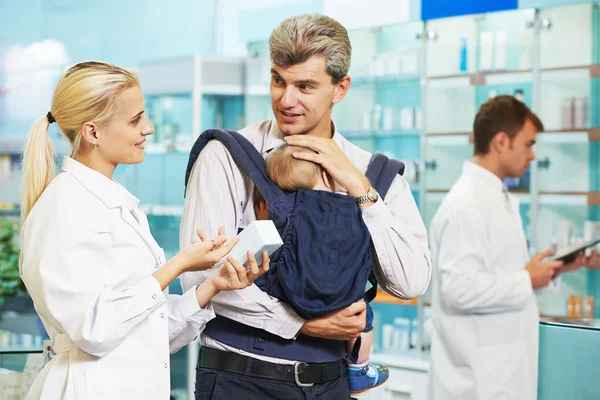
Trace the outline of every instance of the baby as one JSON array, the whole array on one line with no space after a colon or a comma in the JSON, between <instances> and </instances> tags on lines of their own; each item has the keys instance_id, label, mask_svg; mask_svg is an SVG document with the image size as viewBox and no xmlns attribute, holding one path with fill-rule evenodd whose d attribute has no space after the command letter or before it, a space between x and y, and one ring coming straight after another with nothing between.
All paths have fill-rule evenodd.
<instances>
[{"instance_id":1,"label":"baby","mask_svg":"<svg viewBox=\"0 0 600 400\"><path fill-rule=\"evenodd\" d=\"M321 165L311 162L294 158L292 154L296 152L314 152L310 148L284 145L270 153L266 160L266 169L270 179L282 189L291 192L299 190L319 190L331 192L335 191L335 182ZM361 343L357 361L348 359L348 381L351 394L358 395L384 383L388 379L389 373L386 366L369 363L372 340L372 329L373 313L370 305L367 301L367 316L366 327L361 336ZM256 187L253 195L255 216L259 220L268 220L268 205ZM352 352L356 340L347 342L348 355Z\"/></svg>"}]
</instances>

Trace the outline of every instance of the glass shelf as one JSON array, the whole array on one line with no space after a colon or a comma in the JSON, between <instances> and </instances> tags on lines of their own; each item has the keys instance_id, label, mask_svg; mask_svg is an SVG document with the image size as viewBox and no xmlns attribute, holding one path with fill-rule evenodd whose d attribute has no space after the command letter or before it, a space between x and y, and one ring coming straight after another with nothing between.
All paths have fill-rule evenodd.
<instances>
[{"instance_id":1,"label":"glass shelf","mask_svg":"<svg viewBox=\"0 0 600 400\"><path fill-rule=\"evenodd\" d=\"M383 83L411 82L419 83L421 79L421 74L405 74L406 75L370 76L358 76L352 78L352 85L371 85Z\"/></svg>"},{"instance_id":2,"label":"glass shelf","mask_svg":"<svg viewBox=\"0 0 600 400\"><path fill-rule=\"evenodd\" d=\"M24 398L32 383L43 367L44 361L41 349L32 349L0 348L0 392L5 399L20 399Z\"/></svg>"}]
</instances>

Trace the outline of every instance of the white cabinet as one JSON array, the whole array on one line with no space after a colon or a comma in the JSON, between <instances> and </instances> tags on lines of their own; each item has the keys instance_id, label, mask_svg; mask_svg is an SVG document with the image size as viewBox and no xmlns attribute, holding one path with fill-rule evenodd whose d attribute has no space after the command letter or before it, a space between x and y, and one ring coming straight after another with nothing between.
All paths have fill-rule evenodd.
<instances>
[{"instance_id":1,"label":"white cabinet","mask_svg":"<svg viewBox=\"0 0 600 400\"><path fill-rule=\"evenodd\" d=\"M429 362L426 357L419 353L411 353L404 355L396 355L374 354L371 358L371 362L386 364L390 371L390 376L387 382L381 386L371 390L363 395L354 397L361 400L427 400L428 376Z\"/></svg>"}]
</instances>

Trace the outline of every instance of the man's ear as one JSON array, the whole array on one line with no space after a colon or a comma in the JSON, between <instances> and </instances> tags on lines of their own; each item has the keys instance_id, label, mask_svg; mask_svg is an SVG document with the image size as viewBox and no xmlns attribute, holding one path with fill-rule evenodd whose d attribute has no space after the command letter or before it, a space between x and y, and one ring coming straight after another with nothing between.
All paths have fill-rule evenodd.
<instances>
[{"instance_id":1,"label":"man's ear","mask_svg":"<svg viewBox=\"0 0 600 400\"><path fill-rule=\"evenodd\" d=\"M351 83L351 79L349 75L346 75L341 81L336 84L333 101L333 105L339 102L344 98L348 91L350 87Z\"/></svg>"},{"instance_id":2,"label":"man's ear","mask_svg":"<svg viewBox=\"0 0 600 400\"><path fill-rule=\"evenodd\" d=\"M506 132L502 131L496 134L492 139L491 143L490 144L490 150L493 149L497 152L499 153L504 151L510 148L511 139Z\"/></svg>"}]
</instances>

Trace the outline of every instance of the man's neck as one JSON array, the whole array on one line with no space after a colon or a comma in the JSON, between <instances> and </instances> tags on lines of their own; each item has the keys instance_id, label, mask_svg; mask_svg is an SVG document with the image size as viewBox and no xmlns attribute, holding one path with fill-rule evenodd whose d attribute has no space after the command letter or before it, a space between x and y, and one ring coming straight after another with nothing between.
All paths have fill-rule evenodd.
<instances>
[{"instance_id":1,"label":"man's neck","mask_svg":"<svg viewBox=\"0 0 600 400\"><path fill-rule=\"evenodd\" d=\"M308 133L308 134L329 139L333 138L335 131L334 125L332 120L330 118L326 121L324 121Z\"/></svg>"},{"instance_id":2,"label":"man's neck","mask_svg":"<svg viewBox=\"0 0 600 400\"><path fill-rule=\"evenodd\" d=\"M505 175L501 167L499 162L490 154L483 155L475 155L473 158L473 163L491 172L495 175L501 180L505 179Z\"/></svg>"}]
</instances>

